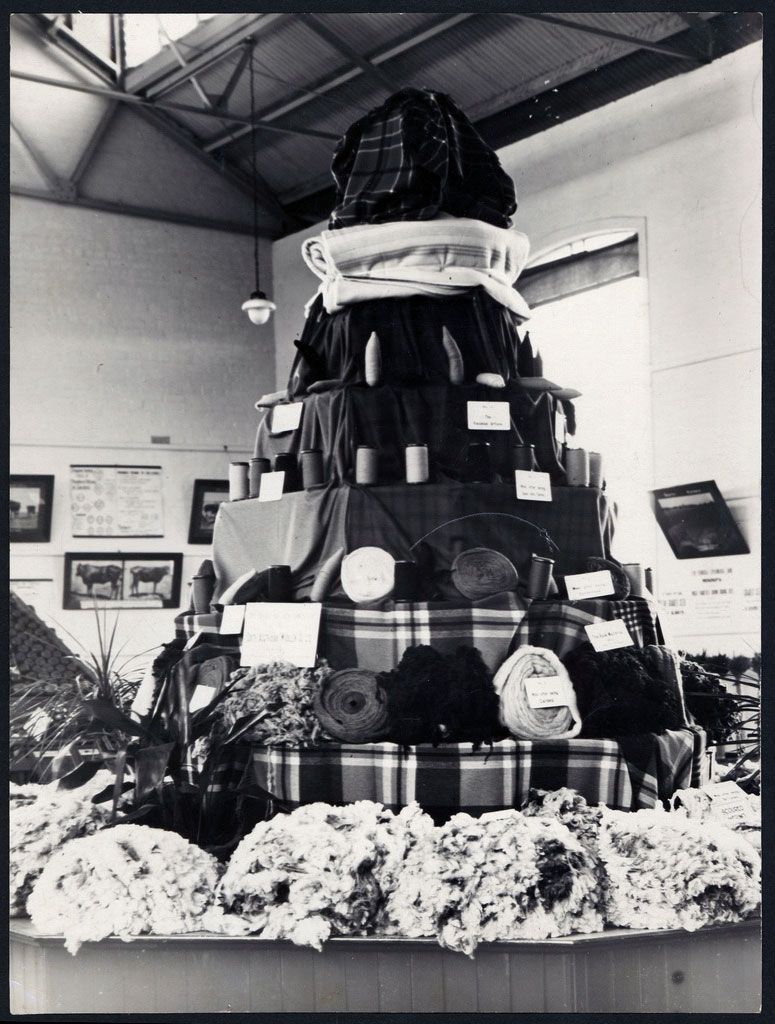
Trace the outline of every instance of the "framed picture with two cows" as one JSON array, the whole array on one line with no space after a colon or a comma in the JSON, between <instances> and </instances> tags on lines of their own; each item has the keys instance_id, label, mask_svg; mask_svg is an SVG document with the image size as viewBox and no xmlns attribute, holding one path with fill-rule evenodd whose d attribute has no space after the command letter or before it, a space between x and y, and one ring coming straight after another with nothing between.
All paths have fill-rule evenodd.
<instances>
[{"instance_id":1,"label":"framed picture with two cows","mask_svg":"<svg viewBox=\"0 0 775 1024\"><path fill-rule=\"evenodd\" d=\"M108 553L104 552L65 553L63 608L71 610L101 608L179 608L182 570L182 553Z\"/></svg>"}]
</instances>

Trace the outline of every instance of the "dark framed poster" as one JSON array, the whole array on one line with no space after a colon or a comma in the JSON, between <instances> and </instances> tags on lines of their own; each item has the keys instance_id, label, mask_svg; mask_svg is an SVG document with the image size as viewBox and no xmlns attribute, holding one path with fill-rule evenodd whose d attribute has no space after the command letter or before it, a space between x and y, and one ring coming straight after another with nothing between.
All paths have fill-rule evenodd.
<instances>
[{"instance_id":1,"label":"dark framed poster","mask_svg":"<svg viewBox=\"0 0 775 1024\"><path fill-rule=\"evenodd\" d=\"M194 483L188 540L188 544L212 544L215 519L221 502L228 500L229 492L229 485L228 480L217 480L197 479Z\"/></svg>"},{"instance_id":2,"label":"dark framed poster","mask_svg":"<svg viewBox=\"0 0 775 1024\"><path fill-rule=\"evenodd\" d=\"M182 564L182 553L113 553L103 552L65 553L63 608L71 610L101 608L178 608L180 603Z\"/></svg>"},{"instance_id":3,"label":"dark framed poster","mask_svg":"<svg viewBox=\"0 0 775 1024\"><path fill-rule=\"evenodd\" d=\"M53 501L54 475L29 475L9 474L9 541L14 542L40 543L50 541L52 505Z\"/></svg>"},{"instance_id":4,"label":"dark framed poster","mask_svg":"<svg viewBox=\"0 0 775 1024\"><path fill-rule=\"evenodd\" d=\"M676 558L685 559L747 554L750 550L715 482L712 480L651 490L652 504L655 516Z\"/></svg>"}]
</instances>

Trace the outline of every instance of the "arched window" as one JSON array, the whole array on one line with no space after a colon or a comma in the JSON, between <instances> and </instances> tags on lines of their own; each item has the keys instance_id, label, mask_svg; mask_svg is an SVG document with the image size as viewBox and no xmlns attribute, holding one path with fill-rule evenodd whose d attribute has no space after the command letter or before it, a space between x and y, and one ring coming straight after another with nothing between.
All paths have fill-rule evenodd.
<instances>
[{"instance_id":1,"label":"arched window","mask_svg":"<svg viewBox=\"0 0 775 1024\"><path fill-rule=\"evenodd\" d=\"M652 484L650 372L648 324L647 283L640 236L646 230L626 221L620 226L607 224L545 243L520 276L516 286L532 308L532 316L525 326L530 332L532 347L541 354L544 376L561 386L579 389L583 395L576 400L577 433L568 443L602 453L610 495L619 507L619 520L614 540L614 554L624 562L653 558L656 531L647 495Z\"/></svg>"}]
</instances>

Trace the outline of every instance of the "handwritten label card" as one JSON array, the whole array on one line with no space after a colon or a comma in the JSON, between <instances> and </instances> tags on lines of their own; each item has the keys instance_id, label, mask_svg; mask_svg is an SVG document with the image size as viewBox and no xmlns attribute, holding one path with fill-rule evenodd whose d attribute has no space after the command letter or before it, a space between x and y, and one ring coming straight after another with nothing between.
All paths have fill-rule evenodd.
<instances>
[{"instance_id":1,"label":"handwritten label card","mask_svg":"<svg viewBox=\"0 0 775 1024\"><path fill-rule=\"evenodd\" d=\"M549 473L525 470L515 470L516 492L517 498L521 500L552 501L551 485Z\"/></svg>"},{"instance_id":2,"label":"handwritten label card","mask_svg":"<svg viewBox=\"0 0 775 1024\"><path fill-rule=\"evenodd\" d=\"M611 621L594 623L585 625L584 628L595 651L600 652L630 646L634 646L634 642L623 620L617 619Z\"/></svg>"},{"instance_id":3,"label":"handwritten label card","mask_svg":"<svg viewBox=\"0 0 775 1024\"><path fill-rule=\"evenodd\" d=\"M731 827L741 824L755 824L755 818L746 800L745 794L735 782L731 781L715 783L702 788L711 795L712 800L710 811L713 817L723 821Z\"/></svg>"},{"instance_id":4,"label":"handwritten label card","mask_svg":"<svg viewBox=\"0 0 775 1024\"><path fill-rule=\"evenodd\" d=\"M189 703L189 712L192 713L209 705L216 696L216 687L207 685L197 685L194 690Z\"/></svg>"},{"instance_id":5,"label":"handwritten label card","mask_svg":"<svg viewBox=\"0 0 775 1024\"><path fill-rule=\"evenodd\" d=\"M559 676L536 676L524 678L525 691L530 709L540 709L562 706L568 706L567 682Z\"/></svg>"},{"instance_id":6,"label":"handwritten label card","mask_svg":"<svg viewBox=\"0 0 775 1024\"><path fill-rule=\"evenodd\" d=\"M467 409L468 429L475 430L510 430L510 407L508 402L486 401L467 401Z\"/></svg>"},{"instance_id":7,"label":"handwritten label card","mask_svg":"<svg viewBox=\"0 0 775 1024\"><path fill-rule=\"evenodd\" d=\"M267 473L263 473L260 478L260 487L258 501L273 501L278 500L282 497L284 484L285 470Z\"/></svg>"},{"instance_id":8,"label":"handwritten label card","mask_svg":"<svg viewBox=\"0 0 775 1024\"><path fill-rule=\"evenodd\" d=\"M565 580L569 600L580 600L609 595L614 593L613 579L609 570L602 570L585 573L566 575Z\"/></svg>"},{"instance_id":9,"label":"handwritten label card","mask_svg":"<svg viewBox=\"0 0 775 1024\"><path fill-rule=\"evenodd\" d=\"M245 605L226 605L224 609L219 631L221 635L236 635L241 633L244 621L245 613Z\"/></svg>"},{"instance_id":10,"label":"handwritten label card","mask_svg":"<svg viewBox=\"0 0 775 1024\"><path fill-rule=\"evenodd\" d=\"M283 433L294 430L299 426L303 407L303 403L299 402L288 404L280 404L273 407L271 433L274 435Z\"/></svg>"},{"instance_id":11,"label":"handwritten label card","mask_svg":"<svg viewBox=\"0 0 775 1024\"><path fill-rule=\"evenodd\" d=\"M246 609L240 662L242 666L253 666L282 660L298 667L315 667L322 604L261 602L247 604Z\"/></svg>"}]
</instances>

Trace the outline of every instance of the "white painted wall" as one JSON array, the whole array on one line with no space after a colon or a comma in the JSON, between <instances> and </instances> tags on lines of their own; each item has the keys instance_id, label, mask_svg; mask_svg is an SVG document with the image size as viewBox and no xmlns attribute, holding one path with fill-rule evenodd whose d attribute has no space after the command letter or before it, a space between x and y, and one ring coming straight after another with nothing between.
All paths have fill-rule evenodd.
<instances>
[{"instance_id":1,"label":"white painted wall","mask_svg":"<svg viewBox=\"0 0 775 1024\"><path fill-rule=\"evenodd\" d=\"M10 473L53 473L55 482L51 543L11 545L10 578L51 578L32 603L50 624L62 626L91 648L97 638L93 612L62 611L63 565L65 551L184 552L182 603L187 607L187 581L210 549L187 543L193 481L197 478L226 479L231 458L245 458L252 448L258 415L253 404L259 395L274 388L274 345L272 325L253 327L239 308L252 287L252 240L247 236L102 213L23 198L12 198L10 227L11 417ZM69 466L73 463L162 465L164 473L165 536L160 539L72 539L69 510ZM173 638L175 610L121 610L118 635L131 655ZM151 435L170 436L170 445L151 444ZM269 268L269 248L265 244L261 264Z\"/></svg>"},{"instance_id":2,"label":"white painted wall","mask_svg":"<svg viewBox=\"0 0 775 1024\"><path fill-rule=\"evenodd\" d=\"M732 565L739 590L755 590L759 583L760 428L759 417L761 331L761 45L756 44L503 149L498 156L517 185L519 206L513 225L531 238L533 254L595 229L608 229L619 223L641 225L648 323L647 378L651 396L651 488L714 478L729 500L753 553L721 561ZM284 386L294 352L292 343L303 325L302 305L316 289L317 280L301 261L300 243L325 225L321 224L275 243L273 250L275 297L279 307L276 322L276 387ZM748 644L760 646L756 611L729 618L729 631L673 623L673 641L689 650L749 651ZM690 585L690 572L709 560L676 561L653 521L643 520L643 557L652 558L660 595ZM605 375L609 368L604 352L590 349L589 356ZM605 418L607 408L598 406L593 413ZM562 366L545 369L562 377Z\"/></svg>"}]
</instances>

